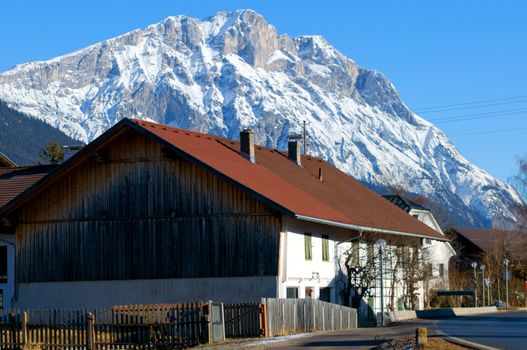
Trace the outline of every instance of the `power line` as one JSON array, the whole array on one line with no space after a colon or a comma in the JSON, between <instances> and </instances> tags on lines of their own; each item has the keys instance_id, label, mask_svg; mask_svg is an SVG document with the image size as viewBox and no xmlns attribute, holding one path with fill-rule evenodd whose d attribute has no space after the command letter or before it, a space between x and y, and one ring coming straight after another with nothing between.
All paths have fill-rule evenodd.
<instances>
[{"instance_id":1,"label":"power line","mask_svg":"<svg viewBox=\"0 0 527 350\"><path fill-rule=\"evenodd\" d=\"M481 100L469 102L454 104L441 105L437 106L429 107L423 107L412 109L416 111L422 112L431 110L442 109L450 107L457 107L461 106L474 105L485 104L489 102L507 101L510 100L519 99L523 99L527 98L527 95L518 95L520 96L507 97L503 98L491 99Z\"/></svg>"},{"instance_id":2,"label":"power line","mask_svg":"<svg viewBox=\"0 0 527 350\"><path fill-rule=\"evenodd\" d=\"M492 118L502 117L503 116L518 115L527 112L527 108L516 108L518 109L503 110L483 113L471 114L460 115L434 119L429 120L430 122L437 123L447 123L463 121L472 120Z\"/></svg>"},{"instance_id":3,"label":"power line","mask_svg":"<svg viewBox=\"0 0 527 350\"><path fill-rule=\"evenodd\" d=\"M434 113L443 112L454 111L472 109L483 108L495 106L507 105L514 104L523 103L527 102L527 98L522 100L510 101L506 102L494 103L490 103L477 105L460 107L454 108L447 108L431 110L423 111L417 111L417 113Z\"/></svg>"},{"instance_id":4,"label":"power line","mask_svg":"<svg viewBox=\"0 0 527 350\"><path fill-rule=\"evenodd\" d=\"M449 135L449 137L461 136L476 135L493 134L507 132L516 131L527 130L527 127L522 127L520 128L515 128L503 129L488 131L474 132L464 133Z\"/></svg>"}]
</instances>

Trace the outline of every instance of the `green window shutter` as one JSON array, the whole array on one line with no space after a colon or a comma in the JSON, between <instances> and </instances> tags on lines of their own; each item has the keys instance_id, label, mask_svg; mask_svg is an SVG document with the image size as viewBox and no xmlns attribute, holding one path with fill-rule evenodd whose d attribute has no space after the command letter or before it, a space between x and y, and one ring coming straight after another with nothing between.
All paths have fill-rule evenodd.
<instances>
[{"instance_id":1,"label":"green window shutter","mask_svg":"<svg viewBox=\"0 0 527 350\"><path fill-rule=\"evenodd\" d=\"M322 260L325 261L329 261L329 236L327 235L322 235Z\"/></svg>"},{"instance_id":2,"label":"green window shutter","mask_svg":"<svg viewBox=\"0 0 527 350\"><path fill-rule=\"evenodd\" d=\"M312 238L310 233L305 233L304 236L305 257L306 260L312 260Z\"/></svg>"}]
</instances>

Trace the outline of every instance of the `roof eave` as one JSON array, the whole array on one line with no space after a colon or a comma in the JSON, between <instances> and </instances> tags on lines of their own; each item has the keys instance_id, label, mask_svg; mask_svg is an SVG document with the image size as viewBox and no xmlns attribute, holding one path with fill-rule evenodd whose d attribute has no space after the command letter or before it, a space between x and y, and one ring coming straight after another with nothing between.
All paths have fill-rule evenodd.
<instances>
[{"instance_id":1,"label":"roof eave","mask_svg":"<svg viewBox=\"0 0 527 350\"><path fill-rule=\"evenodd\" d=\"M350 224L344 223L323 219L307 216L303 215L295 214L295 218L299 220L307 221L337 227L355 230L359 231L368 232L388 234L407 237L420 238L425 238L448 242L449 240L445 237L446 238L436 237L432 237L427 235L423 235L412 233L393 230L372 227Z\"/></svg>"},{"instance_id":2,"label":"roof eave","mask_svg":"<svg viewBox=\"0 0 527 350\"><path fill-rule=\"evenodd\" d=\"M18 165L14 162L4 154L0 152L0 163L2 163L6 165L8 167L15 167Z\"/></svg>"}]
</instances>

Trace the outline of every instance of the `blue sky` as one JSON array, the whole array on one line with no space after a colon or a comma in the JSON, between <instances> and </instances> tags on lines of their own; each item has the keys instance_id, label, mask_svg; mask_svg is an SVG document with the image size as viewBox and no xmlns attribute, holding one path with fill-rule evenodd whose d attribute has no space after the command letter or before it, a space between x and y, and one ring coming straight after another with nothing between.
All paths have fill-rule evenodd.
<instances>
[{"instance_id":1,"label":"blue sky","mask_svg":"<svg viewBox=\"0 0 527 350\"><path fill-rule=\"evenodd\" d=\"M251 8L261 13L280 32L292 35L315 34L322 35L336 48L362 66L383 72L395 85L406 103L427 119L434 121L445 131L467 159L505 180L516 172L516 157L527 156L527 42L527 27L525 20L527 13L527 1L446 0L440 1L387 0L371 1L298 1L252 0L147 1L93 0L84 2L70 1L32 1L5 1L0 8L0 71L4 71L18 63L51 58L159 21L168 16L182 14L198 18L204 18L218 11ZM433 110L425 108L447 105L456 105ZM486 101L481 103L465 104L475 101Z\"/></svg>"}]
</instances>

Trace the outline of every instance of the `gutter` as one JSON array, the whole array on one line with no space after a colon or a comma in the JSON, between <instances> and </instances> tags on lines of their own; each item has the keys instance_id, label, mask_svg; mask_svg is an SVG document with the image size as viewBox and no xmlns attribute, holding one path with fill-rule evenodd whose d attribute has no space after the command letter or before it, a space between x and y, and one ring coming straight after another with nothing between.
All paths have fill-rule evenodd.
<instances>
[{"instance_id":1,"label":"gutter","mask_svg":"<svg viewBox=\"0 0 527 350\"><path fill-rule=\"evenodd\" d=\"M360 231L369 232L388 234L410 237L419 238L429 238L440 241L444 241L448 242L449 240L445 238L425 236L425 235L414 234L400 231L369 227L351 224L347 224L339 222L329 220L321 219L303 215L295 214L295 219L306 221L327 225Z\"/></svg>"}]
</instances>

